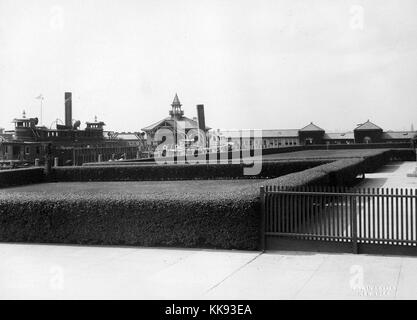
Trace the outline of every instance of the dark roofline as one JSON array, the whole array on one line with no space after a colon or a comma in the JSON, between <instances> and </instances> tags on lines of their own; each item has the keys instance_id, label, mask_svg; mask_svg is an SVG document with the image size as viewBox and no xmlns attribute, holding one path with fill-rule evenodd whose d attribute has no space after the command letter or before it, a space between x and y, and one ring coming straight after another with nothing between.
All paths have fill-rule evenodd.
<instances>
[{"instance_id":1,"label":"dark roofline","mask_svg":"<svg viewBox=\"0 0 417 320\"><path fill-rule=\"evenodd\" d=\"M146 132L153 131L155 128L156 127L163 122L168 121L180 121L183 119L187 119L185 120L191 121L196 123L196 130L198 127L198 123L196 120L189 118L185 116L182 116L180 119L176 119L172 117L167 117L150 125L146 127L141 129L142 131ZM205 129L207 131L213 128L209 127L206 124Z\"/></svg>"},{"instance_id":2,"label":"dark roofline","mask_svg":"<svg viewBox=\"0 0 417 320\"><path fill-rule=\"evenodd\" d=\"M86 124L94 124L101 125L105 125L105 123L101 121L102 122L86 122Z\"/></svg>"},{"instance_id":3,"label":"dark roofline","mask_svg":"<svg viewBox=\"0 0 417 320\"><path fill-rule=\"evenodd\" d=\"M312 122L309 122L311 123L307 125L299 130L300 131L312 132L317 131L321 131L325 132L325 130L320 127L319 127ZM313 130L306 130L304 129L310 126L314 126L316 128Z\"/></svg>"},{"instance_id":4,"label":"dark roofline","mask_svg":"<svg viewBox=\"0 0 417 320\"><path fill-rule=\"evenodd\" d=\"M368 119L367 121L363 123L358 125L354 130L355 131L376 131L383 130L382 128L377 125L373 123ZM367 124L369 123L371 125L376 127L377 128L367 129L363 129L361 128Z\"/></svg>"}]
</instances>

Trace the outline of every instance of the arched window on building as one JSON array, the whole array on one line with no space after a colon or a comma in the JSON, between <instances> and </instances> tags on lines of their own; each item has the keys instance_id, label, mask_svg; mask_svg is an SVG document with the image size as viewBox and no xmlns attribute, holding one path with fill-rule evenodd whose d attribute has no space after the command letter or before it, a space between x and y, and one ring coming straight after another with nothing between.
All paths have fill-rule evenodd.
<instances>
[{"instance_id":1,"label":"arched window on building","mask_svg":"<svg viewBox=\"0 0 417 320\"><path fill-rule=\"evenodd\" d=\"M372 142L371 138L367 136L366 137L365 136L363 140L364 142L364 143L368 144Z\"/></svg>"}]
</instances>

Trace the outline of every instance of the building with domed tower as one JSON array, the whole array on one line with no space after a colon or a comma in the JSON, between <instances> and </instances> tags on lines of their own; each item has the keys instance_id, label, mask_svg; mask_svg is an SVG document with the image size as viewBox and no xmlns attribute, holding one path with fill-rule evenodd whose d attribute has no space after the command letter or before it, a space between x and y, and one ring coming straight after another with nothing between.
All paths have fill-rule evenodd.
<instances>
[{"instance_id":1,"label":"building with domed tower","mask_svg":"<svg viewBox=\"0 0 417 320\"><path fill-rule=\"evenodd\" d=\"M154 149L163 142L156 137L156 132L161 129L166 129L170 131L174 134L175 144L179 144L187 139L178 136L178 131L184 130L185 136L191 129L200 129L207 133L211 128L205 125L204 112L204 105L197 105L197 109L198 117L194 117L193 119L186 117L180 101L176 93L174 99L171 105L171 109L169 112L169 116L158 121L140 130L146 133L146 142L151 149Z\"/></svg>"}]
</instances>

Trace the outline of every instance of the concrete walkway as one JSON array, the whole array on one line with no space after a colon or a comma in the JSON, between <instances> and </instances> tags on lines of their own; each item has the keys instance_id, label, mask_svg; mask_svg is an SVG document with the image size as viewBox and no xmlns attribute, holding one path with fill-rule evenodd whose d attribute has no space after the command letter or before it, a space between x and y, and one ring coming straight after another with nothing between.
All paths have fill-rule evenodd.
<instances>
[{"instance_id":1,"label":"concrete walkway","mask_svg":"<svg viewBox=\"0 0 417 320\"><path fill-rule=\"evenodd\" d=\"M417 189L417 177L407 177L407 174L413 172L417 166L417 163L413 161L407 162L393 162L386 165L375 173L367 174L364 176L366 177L363 182L358 185L358 187L371 188L408 188Z\"/></svg>"},{"instance_id":2,"label":"concrete walkway","mask_svg":"<svg viewBox=\"0 0 417 320\"><path fill-rule=\"evenodd\" d=\"M277 252L261 253L257 252L179 249L136 248L9 244L0 244L0 299L205 299L417 299L417 258L342 254L328 254ZM361 186L366 187L398 187L417 188L417 178L406 177L407 173L413 170L416 164L412 162L390 164L383 168L381 172L367 175Z\"/></svg>"},{"instance_id":3,"label":"concrete walkway","mask_svg":"<svg viewBox=\"0 0 417 320\"><path fill-rule=\"evenodd\" d=\"M280 252L271 252L263 254L255 252L204 250L67 246L8 244L0 244L0 299L397 299L417 299L417 258L358 255L346 254L323 254Z\"/></svg>"}]
</instances>

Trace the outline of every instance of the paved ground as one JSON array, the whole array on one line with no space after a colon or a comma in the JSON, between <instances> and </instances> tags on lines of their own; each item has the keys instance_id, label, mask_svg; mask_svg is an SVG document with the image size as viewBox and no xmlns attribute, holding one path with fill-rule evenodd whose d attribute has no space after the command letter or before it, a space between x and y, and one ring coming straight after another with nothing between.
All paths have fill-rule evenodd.
<instances>
[{"instance_id":1,"label":"paved ground","mask_svg":"<svg viewBox=\"0 0 417 320\"><path fill-rule=\"evenodd\" d=\"M0 299L18 299L22 298L37 299L113 299L314 299L391 299L396 298L417 299L417 258L373 256L344 254L322 254L279 252L268 253L228 251L140 248L120 248L41 245L0 244Z\"/></svg>"},{"instance_id":2,"label":"paved ground","mask_svg":"<svg viewBox=\"0 0 417 320\"><path fill-rule=\"evenodd\" d=\"M413 161L409 161L407 162L394 162L389 164L385 166L380 170L376 173L366 174L366 179L357 187L374 188L410 188L417 189L417 177L407 177L407 174L413 172L417 166L417 163Z\"/></svg>"},{"instance_id":3,"label":"paved ground","mask_svg":"<svg viewBox=\"0 0 417 320\"><path fill-rule=\"evenodd\" d=\"M255 252L174 249L97 247L10 244L0 244L0 299L18 299L22 298L37 299L92 299L109 298L144 299L417 299L417 258L342 254L328 254L277 252L270 252L263 254ZM369 174L362 185L368 187L417 187L417 178L407 178L406 174L416 166L412 161L388 165L379 173Z\"/></svg>"}]
</instances>

